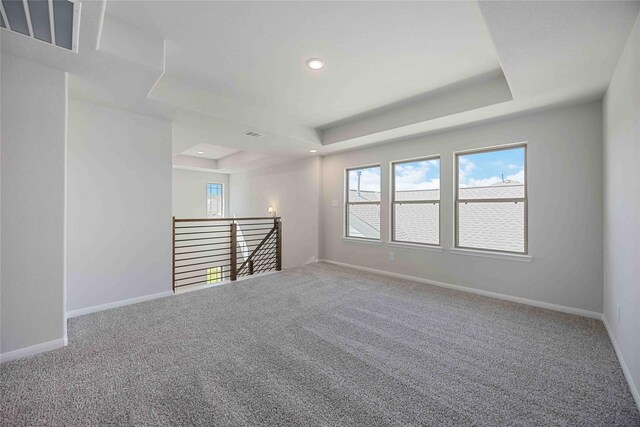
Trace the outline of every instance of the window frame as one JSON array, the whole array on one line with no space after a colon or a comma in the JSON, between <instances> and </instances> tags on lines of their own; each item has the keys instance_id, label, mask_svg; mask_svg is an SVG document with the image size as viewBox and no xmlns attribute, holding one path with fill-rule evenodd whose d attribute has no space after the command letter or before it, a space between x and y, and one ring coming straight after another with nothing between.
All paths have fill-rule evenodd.
<instances>
[{"instance_id":1,"label":"window frame","mask_svg":"<svg viewBox=\"0 0 640 427\"><path fill-rule=\"evenodd\" d=\"M343 237L349 239L354 239L366 241L381 242L382 236L382 230L379 230L379 238L352 236L349 235L349 205L379 205L379 211L381 214L382 188L382 167L380 163L375 163L361 166L357 166L345 168L344 175L344 211L343 209L344 217L343 225L344 229ZM376 167L380 168L380 200L377 202L349 202L349 172L354 171L372 168Z\"/></svg>"},{"instance_id":2,"label":"window frame","mask_svg":"<svg viewBox=\"0 0 640 427\"><path fill-rule=\"evenodd\" d=\"M454 202L454 248L459 249L519 255L529 255L528 234L528 210L529 206L528 193L528 146L527 142L520 142L516 143L454 152ZM524 148L524 198L476 199L459 199L459 157L467 155L507 150L517 148ZM522 252L463 246L459 246L459 233L460 229L459 222L459 204L462 202L466 204L471 203L485 203L489 202L498 203L505 202L524 203L524 251Z\"/></svg>"},{"instance_id":3,"label":"window frame","mask_svg":"<svg viewBox=\"0 0 640 427\"><path fill-rule=\"evenodd\" d=\"M442 167L441 169L442 161L440 155L432 155L428 156L402 160L392 161L390 165L391 179L391 191L390 210L391 228L390 233L391 235L390 242L394 243L407 244L435 247L440 247L442 240L441 213L442 205L441 201L442 197ZM423 161L436 160L436 158L439 162L439 172L440 186L438 190L440 198L437 200L396 201L395 179L396 179L395 169L396 165L406 163L411 163ZM438 241L436 244L401 240L397 240L395 234L395 208L396 204L430 204L428 203L438 204Z\"/></svg>"},{"instance_id":4,"label":"window frame","mask_svg":"<svg viewBox=\"0 0 640 427\"><path fill-rule=\"evenodd\" d=\"M206 214L205 218L225 218L225 187L224 183L218 182L207 182L205 189L205 204ZM220 216L209 216L209 208L208 204L209 198L209 185L219 185L221 190L221 211Z\"/></svg>"}]
</instances>

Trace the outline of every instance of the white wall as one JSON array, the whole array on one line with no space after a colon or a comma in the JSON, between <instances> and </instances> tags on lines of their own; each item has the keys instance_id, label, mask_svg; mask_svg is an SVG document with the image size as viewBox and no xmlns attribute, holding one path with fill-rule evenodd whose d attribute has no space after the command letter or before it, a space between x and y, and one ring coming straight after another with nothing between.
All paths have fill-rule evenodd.
<instances>
[{"instance_id":1,"label":"white wall","mask_svg":"<svg viewBox=\"0 0 640 427\"><path fill-rule=\"evenodd\" d=\"M48 342L47 349L63 345L66 334L64 298L65 274L65 183L67 78L66 73L2 53L1 63L1 137L2 141L1 164L1 209L1 289L0 347L3 355Z\"/></svg>"},{"instance_id":2,"label":"white wall","mask_svg":"<svg viewBox=\"0 0 640 427\"><path fill-rule=\"evenodd\" d=\"M287 268L302 265L318 258L318 229L319 225L318 208L320 181L320 157L307 158L243 173L230 174L230 214L238 217L255 216L267 216L267 207L272 206L276 211L276 215L282 217L283 241L283 267Z\"/></svg>"},{"instance_id":3,"label":"white wall","mask_svg":"<svg viewBox=\"0 0 640 427\"><path fill-rule=\"evenodd\" d=\"M631 375L636 401L640 408L640 311L640 18L637 19L604 99L604 183L605 197L604 232L604 315L621 352L623 365L626 365ZM620 321L618 322L618 305L620 309Z\"/></svg>"},{"instance_id":4,"label":"white wall","mask_svg":"<svg viewBox=\"0 0 640 427\"><path fill-rule=\"evenodd\" d=\"M171 290L171 173L171 122L84 102L72 100L69 105L68 172L68 310L72 311Z\"/></svg>"},{"instance_id":5,"label":"white wall","mask_svg":"<svg viewBox=\"0 0 640 427\"><path fill-rule=\"evenodd\" d=\"M481 125L324 157L322 164L321 231L321 258L401 274L584 310L602 312L602 283L602 151L601 102L588 104L518 117ZM453 246L453 151L462 150L528 141L529 253L534 257L531 263L453 254L447 250ZM389 161L437 154L441 155L441 241L445 251L440 253L420 250L350 242L342 239L344 216L344 168L376 163L382 164L381 230L383 241L389 238ZM389 252L395 252L395 261L389 261ZM332 200L338 200L338 207L332 207Z\"/></svg>"},{"instance_id":6,"label":"white wall","mask_svg":"<svg viewBox=\"0 0 640 427\"><path fill-rule=\"evenodd\" d=\"M223 184L223 206L224 214L228 215L228 203L229 175L180 169L173 168L173 183L172 197L173 215L177 218L204 218L207 214L206 200L207 196L207 183L219 183Z\"/></svg>"}]
</instances>

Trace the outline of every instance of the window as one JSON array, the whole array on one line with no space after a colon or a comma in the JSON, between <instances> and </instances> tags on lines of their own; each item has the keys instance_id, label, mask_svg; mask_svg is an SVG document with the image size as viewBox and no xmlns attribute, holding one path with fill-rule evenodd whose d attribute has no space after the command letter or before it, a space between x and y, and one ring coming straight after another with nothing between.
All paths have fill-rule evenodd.
<instances>
[{"instance_id":1,"label":"window","mask_svg":"<svg viewBox=\"0 0 640 427\"><path fill-rule=\"evenodd\" d=\"M526 177L526 145L501 148L456 154L456 248L480 249L523 254L527 254L527 200Z\"/></svg>"},{"instance_id":2,"label":"window","mask_svg":"<svg viewBox=\"0 0 640 427\"><path fill-rule=\"evenodd\" d=\"M440 191L440 158L426 158L408 161L396 162L392 163L392 241L433 245L439 245L440 241L439 223Z\"/></svg>"},{"instance_id":3,"label":"window","mask_svg":"<svg viewBox=\"0 0 640 427\"><path fill-rule=\"evenodd\" d=\"M223 217L223 189L222 184L216 183L207 183L207 217Z\"/></svg>"},{"instance_id":4,"label":"window","mask_svg":"<svg viewBox=\"0 0 640 427\"><path fill-rule=\"evenodd\" d=\"M207 284L211 284L221 282L222 280L222 268L220 267L215 267L207 269Z\"/></svg>"},{"instance_id":5,"label":"window","mask_svg":"<svg viewBox=\"0 0 640 427\"><path fill-rule=\"evenodd\" d=\"M375 166L347 169L346 178L346 236L367 239L380 239L380 165Z\"/></svg>"}]
</instances>

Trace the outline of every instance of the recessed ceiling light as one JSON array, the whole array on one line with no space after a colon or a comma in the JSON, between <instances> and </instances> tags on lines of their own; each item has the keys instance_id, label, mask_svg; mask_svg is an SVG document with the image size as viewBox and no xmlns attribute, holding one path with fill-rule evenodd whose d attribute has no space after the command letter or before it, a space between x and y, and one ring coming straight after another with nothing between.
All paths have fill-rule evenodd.
<instances>
[{"instance_id":1,"label":"recessed ceiling light","mask_svg":"<svg viewBox=\"0 0 640 427\"><path fill-rule=\"evenodd\" d=\"M318 151L315 149L310 149L309 152L311 153L315 153Z\"/></svg>"},{"instance_id":2,"label":"recessed ceiling light","mask_svg":"<svg viewBox=\"0 0 640 427\"><path fill-rule=\"evenodd\" d=\"M318 70L324 67L325 64L323 60L316 58L311 58L306 61L307 66L312 69L314 70Z\"/></svg>"},{"instance_id":3,"label":"recessed ceiling light","mask_svg":"<svg viewBox=\"0 0 640 427\"><path fill-rule=\"evenodd\" d=\"M201 154L200 155L205 153L202 151L198 151L197 154Z\"/></svg>"}]
</instances>

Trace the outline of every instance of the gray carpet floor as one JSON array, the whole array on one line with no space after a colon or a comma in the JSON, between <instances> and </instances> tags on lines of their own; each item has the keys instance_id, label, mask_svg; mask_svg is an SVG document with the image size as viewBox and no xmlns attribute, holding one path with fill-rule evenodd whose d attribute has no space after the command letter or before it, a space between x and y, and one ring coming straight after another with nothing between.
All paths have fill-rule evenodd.
<instances>
[{"instance_id":1,"label":"gray carpet floor","mask_svg":"<svg viewBox=\"0 0 640 427\"><path fill-rule=\"evenodd\" d=\"M5 425L174 425L496 425L640 425L640 417L602 323L598 321L324 264L314 264L276 274L70 319L67 348L0 365L0 424Z\"/></svg>"}]
</instances>

